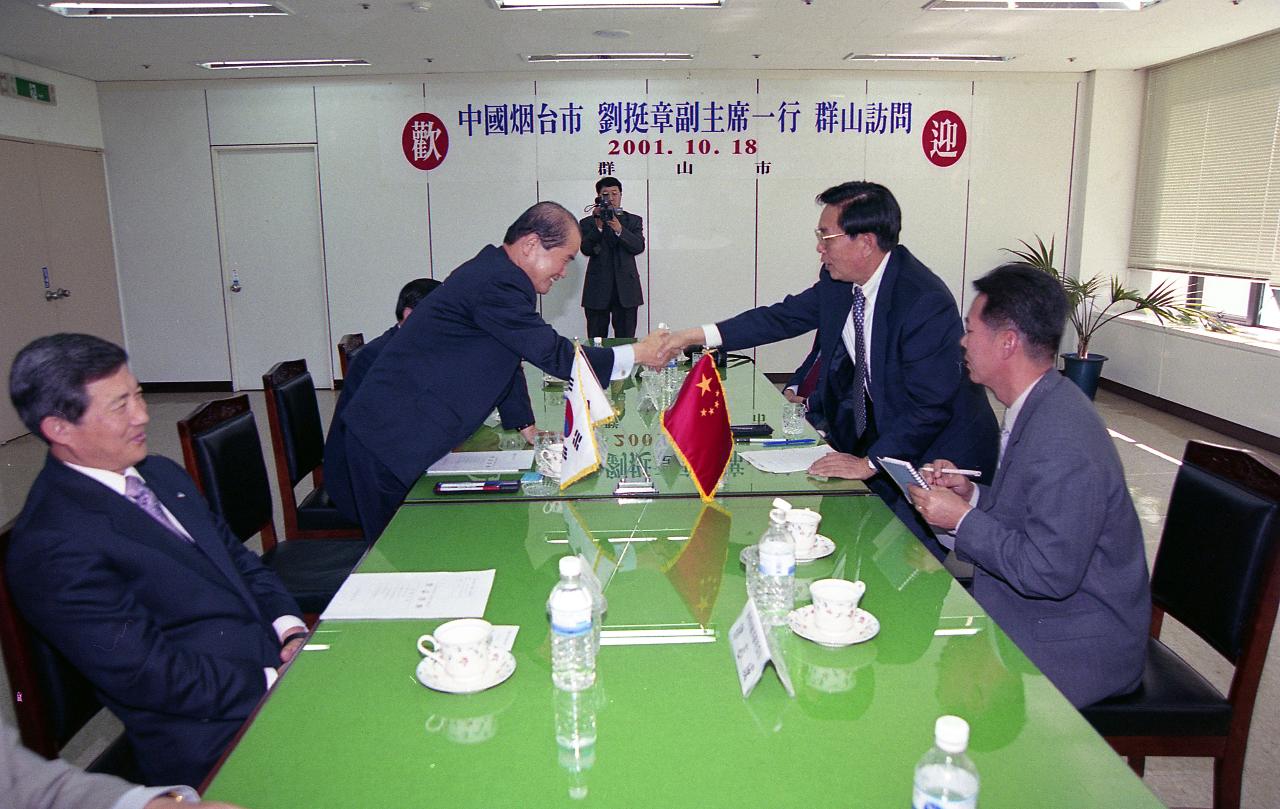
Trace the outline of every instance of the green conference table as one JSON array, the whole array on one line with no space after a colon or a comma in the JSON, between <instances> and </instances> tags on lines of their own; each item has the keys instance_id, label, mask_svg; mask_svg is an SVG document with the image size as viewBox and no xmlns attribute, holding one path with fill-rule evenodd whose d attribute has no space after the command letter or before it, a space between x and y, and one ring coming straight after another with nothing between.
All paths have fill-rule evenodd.
<instances>
[{"instance_id":1,"label":"green conference table","mask_svg":"<svg viewBox=\"0 0 1280 809\"><path fill-rule=\"evenodd\" d=\"M597 472L563 490L546 495L479 493L438 494L433 490L436 482L482 479L476 476L423 476L408 493L405 503L470 502L614 498L619 479L641 477L647 470L657 490L656 494L632 494L625 497L698 497L697 488L674 454L659 450L665 441L660 428L660 413L649 403L643 403L640 386L634 377L613 382L607 390L620 418L599 428L602 444L602 466ZM757 445L735 445L735 453L716 496L730 497L758 495L783 496L799 494L871 493L861 481L837 479L823 480L800 473L776 474L759 471L737 455L739 451L763 449ZM750 363L721 370L732 424L765 421L774 428L774 438L781 438L782 394ZM563 385L543 386L543 371L526 364L525 371L537 423L543 428L560 430L564 421ZM486 451L528 447L518 434L487 423L459 447L458 451ZM821 439L808 424L797 438ZM519 479L518 473L495 476L507 480Z\"/></svg>"},{"instance_id":2,"label":"green conference table","mask_svg":"<svg viewBox=\"0 0 1280 809\"><path fill-rule=\"evenodd\" d=\"M439 806L490 807L888 807L909 805L914 762L931 744L935 717L954 712L972 724L971 753L982 777L981 809L1100 806L1159 807L1154 795L875 497L799 497L798 503L823 513L822 532L837 541L834 555L798 568L800 580L838 576L867 582L863 606L879 618L881 633L861 645L830 650L780 631L780 647L797 694L789 699L771 668L746 700L740 692L726 633L747 599L739 552L757 540L765 521L769 498L735 498L718 502L721 511L686 498L620 505L609 501L550 501L402 509L359 568L361 572L497 569L485 617L496 624L518 624L515 675L490 691L465 696L436 693L415 681L416 639L439 621L323 621L311 641L326 649L303 652L276 687L210 785L206 797L261 809ZM557 577L557 560L571 549L582 551L608 579L606 628L705 629L715 638L707 643L602 647L596 685L575 700L552 687L545 600ZM595 729L596 742L577 748L557 744L557 727L574 724Z\"/></svg>"}]
</instances>

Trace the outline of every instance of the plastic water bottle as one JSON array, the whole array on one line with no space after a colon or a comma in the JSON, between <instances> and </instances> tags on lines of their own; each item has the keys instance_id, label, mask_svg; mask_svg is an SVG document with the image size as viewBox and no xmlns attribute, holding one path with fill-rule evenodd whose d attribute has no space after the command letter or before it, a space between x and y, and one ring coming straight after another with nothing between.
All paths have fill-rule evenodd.
<instances>
[{"instance_id":1,"label":"plastic water bottle","mask_svg":"<svg viewBox=\"0 0 1280 809\"><path fill-rule=\"evenodd\" d=\"M552 678L555 687L569 691L579 691L591 686L595 680L595 657L593 645L593 599L581 581L581 559L576 556L566 556L559 560L560 582L553 588L548 601L551 629Z\"/></svg>"},{"instance_id":2,"label":"plastic water bottle","mask_svg":"<svg viewBox=\"0 0 1280 809\"><path fill-rule=\"evenodd\" d=\"M757 607L764 623L781 623L794 605L795 555L794 542L785 526L786 512L782 509L776 508L770 511L770 523L757 546L758 560L757 564L758 582Z\"/></svg>"},{"instance_id":3,"label":"plastic water bottle","mask_svg":"<svg viewBox=\"0 0 1280 809\"><path fill-rule=\"evenodd\" d=\"M935 745L921 759L915 768L912 809L975 809L979 790L979 777L973 762L965 753L969 737L969 724L958 716L945 715L938 718L935 725Z\"/></svg>"}]
</instances>

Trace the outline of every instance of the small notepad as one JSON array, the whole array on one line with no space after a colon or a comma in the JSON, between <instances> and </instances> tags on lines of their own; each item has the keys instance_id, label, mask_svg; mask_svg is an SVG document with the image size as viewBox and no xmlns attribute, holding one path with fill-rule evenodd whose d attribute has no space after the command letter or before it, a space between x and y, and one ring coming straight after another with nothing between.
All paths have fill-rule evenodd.
<instances>
[{"instance_id":1,"label":"small notepad","mask_svg":"<svg viewBox=\"0 0 1280 809\"><path fill-rule=\"evenodd\" d=\"M909 487L914 485L926 489L930 488L918 471L910 462L888 457L877 457L876 464L889 475L909 499Z\"/></svg>"}]
</instances>

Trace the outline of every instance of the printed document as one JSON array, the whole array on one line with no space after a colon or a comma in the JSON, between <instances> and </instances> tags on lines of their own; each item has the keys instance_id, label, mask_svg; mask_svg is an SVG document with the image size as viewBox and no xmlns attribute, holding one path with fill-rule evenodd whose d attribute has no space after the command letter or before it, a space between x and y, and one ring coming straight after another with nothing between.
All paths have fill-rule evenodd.
<instances>
[{"instance_id":1,"label":"printed document","mask_svg":"<svg viewBox=\"0 0 1280 809\"><path fill-rule=\"evenodd\" d=\"M483 617L495 575L494 569L479 571L445 572L355 573L347 578L322 615L321 619L418 619Z\"/></svg>"}]
</instances>

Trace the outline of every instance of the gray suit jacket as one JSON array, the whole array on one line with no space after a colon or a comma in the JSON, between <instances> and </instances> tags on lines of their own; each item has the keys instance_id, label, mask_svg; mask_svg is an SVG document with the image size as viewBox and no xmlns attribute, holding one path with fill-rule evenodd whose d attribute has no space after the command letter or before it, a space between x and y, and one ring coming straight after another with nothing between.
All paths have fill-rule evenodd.
<instances>
[{"instance_id":1,"label":"gray suit jacket","mask_svg":"<svg viewBox=\"0 0 1280 809\"><path fill-rule=\"evenodd\" d=\"M80 809L112 809L120 798L132 789L133 785L113 776L84 773L60 759L48 761L19 744L17 731L6 723L0 723L0 790L6 809L52 809L56 807L76 807ZM143 796L141 805L154 796L155 790Z\"/></svg>"},{"instance_id":2,"label":"gray suit jacket","mask_svg":"<svg viewBox=\"0 0 1280 809\"><path fill-rule=\"evenodd\" d=\"M1014 424L1005 453L990 487L980 486L979 504L961 522L955 549L961 559L975 563L973 595L1024 652L1077 707L1136 688L1143 672L1151 612L1149 582L1141 528L1125 482L1122 464L1104 424L1088 398L1070 381L1051 370L1035 384Z\"/></svg>"}]
</instances>

